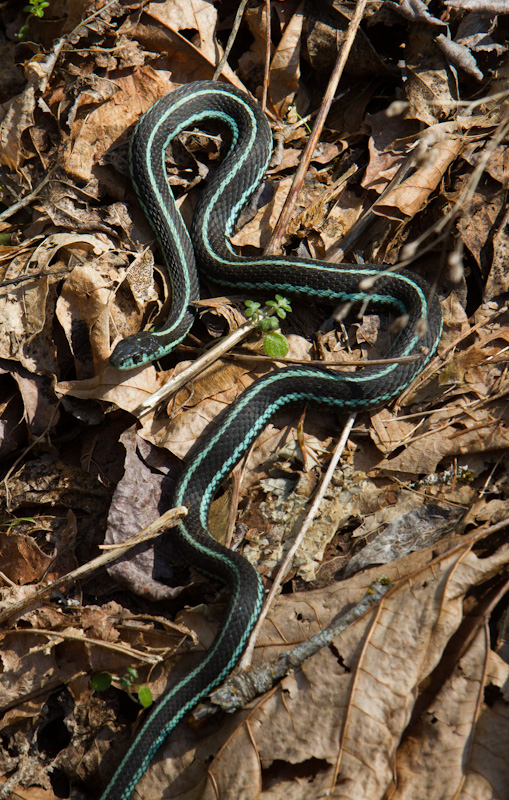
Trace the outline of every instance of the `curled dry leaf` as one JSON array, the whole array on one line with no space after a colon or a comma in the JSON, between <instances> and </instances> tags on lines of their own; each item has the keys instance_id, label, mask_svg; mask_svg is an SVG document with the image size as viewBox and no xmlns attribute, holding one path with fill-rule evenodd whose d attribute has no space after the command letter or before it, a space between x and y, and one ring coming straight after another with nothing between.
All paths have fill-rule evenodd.
<instances>
[{"instance_id":1,"label":"curled dry leaf","mask_svg":"<svg viewBox=\"0 0 509 800\"><path fill-rule=\"evenodd\" d=\"M171 502L170 486L166 477L167 467L156 471L150 468L150 445L138 436L134 428L129 428L120 437L125 449L124 473L115 490L108 515L108 526L105 537L105 544L120 544L156 519ZM180 569L171 565L181 563L178 554L171 545L171 537L164 536L154 545L144 546L107 569L114 579L134 592L154 600L173 598L179 595L182 590L182 581L178 580Z\"/></svg>"},{"instance_id":2,"label":"curled dry leaf","mask_svg":"<svg viewBox=\"0 0 509 800\"><path fill-rule=\"evenodd\" d=\"M445 23L432 15L429 11L426 3L421 0L400 0L400 3L392 2L387 2L386 5L405 18L413 22L425 22L434 25L443 26Z\"/></svg>"},{"instance_id":3,"label":"curled dry leaf","mask_svg":"<svg viewBox=\"0 0 509 800\"><path fill-rule=\"evenodd\" d=\"M495 789L508 779L506 759L501 758L499 739L491 739L484 718L496 713L502 737L507 736L509 722L500 693L492 706L484 703L484 693L489 685L501 689L508 677L508 666L487 648L483 617L465 617L462 609L465 594L488 584L509 562L509 548L503 545L491 557L480 559L463 544L401 582L383 599L380 608L362 617L335 640L334 646L320 651L278 687L218 731L198 740L188 732L169 741L163 751L164 759L154 764L139 786L140 794L159 794L171 780L176 798L184 797L193 785L195 798L274 797L320 798L332 791L334 797L378 799L391 790L403 798L436 796L437 783L448 766L447 784L452 794L466 781L481 781L473 796L480 799L497 796ZM296 643L317 629L321 619L364 593L356 578L325 590L281 598L263 630L257 657L267 661L273 648ZM431 789L422 786L422 766L413 773L411 759L420 758L417 743L422 736L429 743L425 771ZM438 713L441 747L429 730L430 713L422 710L425 698ZM464 644L448 656L446 648L454 635ZM373 570L363 575L364 591L375 575L385 573ZM492 757L481 762L478 755L484 747ZM193 760L178 758L189 747L193 753ZM426 683L433 674L434 678L426 696ZM444 705L448 696L452 701L451 707ZM395 565L385 571L390 577ZM210 752L217 753L209 764Z\"/></svg>"},{"instance_id":4,"label":"curled dry leaf","mask_svg":"<svg viewBox=\"0 0 509 800\"><path fill-rule=\"evenodd\" d=\"M461 150L462 144L460 138L446 141L439 141L427 150L425 161L417 170L400 185L389 191L380 202L376 203L373 208L374 213L401 221L408 217L412 217L428 202L430 194L437 188L450 164L456 159Z\"/></svg>"},{"instance_id":5,"label":"curled dry leaf","mask_svg":"<svg viewBox=\"0 0 509 800\"><path fill-rule=\"evenodd\" d=\"M437 239L430 250L417 248L418 266L432 283L461 242L467 279L444 305L446 320L440 373L434 361L423 385L392 410L359 419L320 516L299 556L300 575L322 588L295 594L289 581L262 633L256 656L263 661L327 624L340 608L354 605L374 575L401 580L383 603L243 715L197 735L182 725L139 791L140 796L315 798L327 796L362 798L502 797L507 786L507 644L491 623L492 650L485 629L492 593L505 591L499 573L507 568L507 551L495 541L476 555L460 549L428 562L449 545L442 541L377 570L338 582L352 551L421 502L466 511L458 535L467 536L472 522L507 515L507 404L505 291L507 146L503 123L507 44L501 3L491 1L369 3L342 78L292 222L290 247L322 257L325 246L339 239L349 262L358 248L364 261L395 264L402 246L429 230ZM204 0L166 0L156 3L104 3L77 26L76 12L31 19L35 43L0 50L22 59L27 85L1 80L3 118L0 123L1 215L0 276L2 280L0 343L5 390L2 400L3 451L23 460L6 482L17 525L3 536L7 580L37 580L51 562L52 576L89 557L109 508L113 483L120 481L109 512L113 537L136 530L171 501L165 491L174 476L170 448L182 457L201 431L254 377L244 364L213 373L177 398L176 407L190 401L187 422L177 407L145 421L140 435L124 431L124 454L116 448L127 417L167 377L151 367L122 374L105 366L112 340L150 323L158 306L151 275L154 233L144 220L128 177L128 139L141 113L175 86L212 76L231 28L231 5ZM121 674L126 666L172 655L188 633L163 617L186 577L179 575L160 616L131 615L115 602L83 609L78 603L111 588L102 578L67 597L58 596L3 635L1 697L4 706L1 794L45 796L69 778L72 792L95 794L125 744L116 707L91 693L87 677L98 668ZM348 6L292 2L270 3L270 27L263 2L250 8L220 79L268 97L282 113L294 102L296 123L280 126L283 157L264 187L276 183L273 199L236 238L245 253L268 242L314 119L296 119L317 110L354 10ZM251 453L240 528L267 576L284 547L290 506L299 513L319 478L318 467L298 479L293 459L267 459L294 430L267 429ZM219 616L214 605L184 614L198 634L197 650L209 643ZM158 693L174 676L187 672L193 652L168 675L167 665L144 675ZM56 710L60 730L71 731L70 743L53 758L45 748ZM402 167L414 172L378 205L374 228L370 204ZM0 10L9 46L22 16L4 2ZM464 307L475 307L477 284L488 276L488 301L469 323ZM196 157L192 176L206 175L219 154L216 146L210 159ZM320 413L319 441L338 430L337 421ZM211 586L194 580L190 593L177 602L197 602ZM368 319L347 340L372 339L375 328ZM461 223L443 215L463 197ZM189 188L188 169L179 173L177 194ZM292 484L294 497L273 503L267 494L284 494ZM481 71L485 78L484 96L471 90ZM452 235L441 242L439 226L448 220ZM182 198L186 222L195 197ZM143 572L135 578L143 593L149 584ZM224 493L222 515L227 517L232 498ZM277 423L296 425L295 413ZM306 430L317 430L306 411ZM10 600L23 592L10 586Z\"/></svg>"},{"instance_id":6,"label":"curled dry leaf","mask_svg":"<svg viewBox=\"0 0 509 800\"><path fill-rule=\"evenodd\" d=\"M435 40L440 48L445 53L452 63L459 67L472 76L477 80L481 81L484 77L482 71L478 68L476 60L469 49L465 45L454 41L441 34Z\"/></svg>"},{"instance_id":7,"label":"curled dry leaf","mask_svg":"<svg viewBox=\"0 0 509 800\"><path fill-rule=\"evenodd\" d=\"M272 56L270 80L270 96L273 105L281 119L285 117L299 87L300 67L300 55L302 30L305 19L303 12L305 4L303 0L296 9L285 28L281 39Z\"/></svg>"}]
</instances>

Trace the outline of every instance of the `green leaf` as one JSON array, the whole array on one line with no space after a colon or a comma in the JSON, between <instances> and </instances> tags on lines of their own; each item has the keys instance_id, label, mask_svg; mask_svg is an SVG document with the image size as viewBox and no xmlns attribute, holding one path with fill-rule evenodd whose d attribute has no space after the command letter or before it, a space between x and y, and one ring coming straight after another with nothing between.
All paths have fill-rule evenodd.
<instances>
[{"instance_id":1,"label":"green leaf","mask_svg":"<svg viewBox=\"0 0 509 800\"><path fill-rule=\"evenodd\" d=\"M288 299L279 295L276 295L277 300L278 298L279 307L283 309L288 313L291 313L292 310L290 302Z\"/></svg>"},{"instance_id":2,"label":"green leaf","mask_svg":"<svg viewBox=\"0 0 509 800\"><path fill-rule=\"evenodd\" d=\"M18 39L20 40L24 40L28 35L29 31L29 27L27 23L25 23L20 29L20 31L16 34L15 34Z\"/></svg>"},{"instance_id":3,"label":"green leaf","mask_svg":"<svg viewBox=\"0 0 509 800\"><path fill-rule=\"evenodd\" d=\"M260 303L255 301L247 300L246 302L245 300L246 314L247 319L252 318L256 321L257 316L258 316L261 305Z\"/></svg>"},{"instance_id":4,"label":"green leaf","mask_svg":"<svg viewBox=\"0 0 509 800\"><path fill-rule=\"evenodd\" d=\"M35 519L28 517L26 518L19 518L12 520L9 522L1 523L1 527L7 527L9 532L16 525L25 522L30 523L35 525Z\"/></svg>"},{"instance_id":5,"label":"green leaf","mask_svg":"<svg viewBox=\"0 0 509 800\"><path fill-rule=\"evenodd\" d=\"M146 686L141 686L138 691L138 699L141 705L145 708L149 707L153 703L153 698L150 689Z\"/></svg>"},{"instance_id":6,"label":"green leaf","mask_svg":"<svg viewBox=\"0 0 509 800\"><path fill-rule=\"evenodd\" d=\"M263 342L264 350L270 357L277 358L283 358L288 354L289 348L288 342L282 334L278 332L270 332L265 337Z\"/></svg>"},{"instance_id":7,"label":"green leaf","mask_svg":"<svg viewBox=\"0 0 509 800\"><path fill-rule=\"evenodd\" d=\"M100 673L92 677L91 683L92 688L96 691L104 691L108 689L111 685L112 681L112 676L108 673Z\"/></svg>"}]
</instances>

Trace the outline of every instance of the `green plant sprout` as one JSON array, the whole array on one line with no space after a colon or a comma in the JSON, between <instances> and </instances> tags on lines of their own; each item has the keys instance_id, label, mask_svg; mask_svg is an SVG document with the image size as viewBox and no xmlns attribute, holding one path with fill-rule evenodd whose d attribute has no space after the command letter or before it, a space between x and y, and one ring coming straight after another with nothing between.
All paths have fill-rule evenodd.
<instances>
[{"instance_id":1,"label":"green plant sprout","mask_svg":"<svg viewBox=\"0 0 509 800\"><path fill-rule=\"evenodd\" d=\"M145 708L149 707L153 701L151 690L146 686L140 686L137 682L138 674L136 668L128 667L124 676L117 678L106 672L98 674L92 677L91 682L92 688L96 691L106 691L112 684L124 691L136 702Z\"/></svg>"},{"instance_id":2,"label":"green plant sprout","mask_svg":"<svg viewBox=\"0 0 509 800\"><path fill-rule=\"evenodd\" d=\"M264 332L263 346L267 355L273 358L284 358L288 353L289 347L287 339L280 331L279 319L286 319L287 314L292 311L289 301L283 296L276 294L274 300L267 301L265 305L265 313L262 317L261 308L261 304L255 301L245 300L246 312L246 316L254 321L257 327Z\"/></svg>"},{"instance_id":3,"label":"green plant sprout","mask_svg":"<svg viewBox=\"0 0 509 800\"><path fill-rule=\"evenodd\" d=\"M1 527L6 527L9 534L13 527L24 522L33 524L35 525L36 523L34 518L26 517L28 518L17 518L9 522L1 523Z\"/></svg>"},{"instance_id":4,"label":"green plant sprout","mask_svg":"<svg viewBox=\"0 0 509 800\"><path fill-rule=\"evenodd\" d=\"M28 14L28 16L25 22L22 26L20 30L16 35L18 39L25 40L29 32L29 24L32 17L43 18L45 10L49 5L49 0L29 0L29 2L23 9L24 12Z\"/></svg>"}]
</instances>

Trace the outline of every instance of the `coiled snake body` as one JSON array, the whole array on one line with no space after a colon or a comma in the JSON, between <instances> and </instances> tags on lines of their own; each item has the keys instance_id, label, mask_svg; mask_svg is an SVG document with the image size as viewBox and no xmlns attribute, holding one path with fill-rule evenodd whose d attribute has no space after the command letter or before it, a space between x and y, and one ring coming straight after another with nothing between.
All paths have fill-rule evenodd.
<instances>
[{"instance_id":1,"label":"coiled snake body","mask_svg":"<svg viewBox=\"0 0 509 800\"><path fill-rule=\"evenodd\" d=\"M254 382L221 417L211 433L199 440L191 454L176 491L173 504L189 506L189 514L174 532L182 557L198 569L224 583L230 591L229 603L218 635L199 665L158 700L143 724L103 795L103 800L127 800L165 737L195 704L223 680L239 659L262 606L263 588L257 572L244 558L220 545L210 535L207 522L209 506L216 490L275 412L290 404L324 405L349 412L382 406L398 396L433 357L442 331L442 316L437 298L428 301L429 288L423 279L405 272L389 275L370 265L338 265L290 256L245 258L236 254L229 241L240 209L264 176L272 146L269 124L257 105L245 93L219 82L197 82L184 86L155 103L141 119L132 138L130 151L132 179L143 208L155 232L169 271L174 299L170 316L161 331L138 333L118 343L110 363L123 370L160 358L184 339L194 319L191 303L199 297L196 265L216 282L237 290L295 295L333 304L368 302L369 307L392 311L408 320L387 355L391 357L418 354L422 357L412 363L368 367L357 373L341 374L317 367L292 366L276 370ZM169 142L183 131L210 120L217 120L228 126L232 141L228 152L214 176L206 185L196 210L190 238L177 209L165 173L165 151ZM363 279L378 277L369 290L361 288Z\"/></svg>"}]
</instances>

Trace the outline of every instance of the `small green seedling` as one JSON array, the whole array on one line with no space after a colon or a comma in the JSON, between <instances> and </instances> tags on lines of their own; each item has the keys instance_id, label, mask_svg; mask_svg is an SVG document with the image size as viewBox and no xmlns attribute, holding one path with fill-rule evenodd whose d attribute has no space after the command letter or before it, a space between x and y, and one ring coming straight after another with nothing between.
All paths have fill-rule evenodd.
<instances>
[{"instance_id":1,"label":"small green seedling","mask_svg":"<svg viewBox=\"0 0 509 800\"><path fill-rule=\"evenodd\" d=\"M261 304L255 301L246 300L246 316L254 321L257 327L264 332L263 346L267 355L273 358L283 358L287 355L289 348L288 342L286 338L280 331L279 319L286 319L287 314L292 312L291 306L288 300L282 296L277 294L275 300L267 301L265 308L265 313L262 317L261 310Z\"/></svg>"},{"instance_id":2,"label":"small green seedling","mask_svg":"<svg viewBox=\"0 0 509 800\"><path fill-rule=\"evenodd\" d=\"M137 684L138 673L135 668L129 667L123 677L117 678L106 672L95 675L91 680L92 688L96 691L105 691L113 685L122 690L127 692L131 698L145 708L149 707L153 703L153 698L150 689L146 686L141 686Z\"/></svg>"},{"instance_id":3,"label":"small green seedling","mask_svg":"<svg viewBox=\"0 0 509 800\"><path fill-rule=\"evenodd\" d=\"M49 0L29 0L29 3L22 10L29 15L18 33L16 34L18 39L23 40L27 38L29 31L29 25L31 17L43 18L45 10L49 5Z\"/></svg>"},{"instance_id":4,"label":"small green seedling","mask_svg":"<svg viewBox=\"0 0 509 800\"><path fill-rule=\"evenodd\" d=\"M14 526L23 523L27 523L36 524L35 519L26 517L28 518L17 518L9 522L1 523L1 527L6 527L9 534Z\"/></svg>"}]
</instances>

